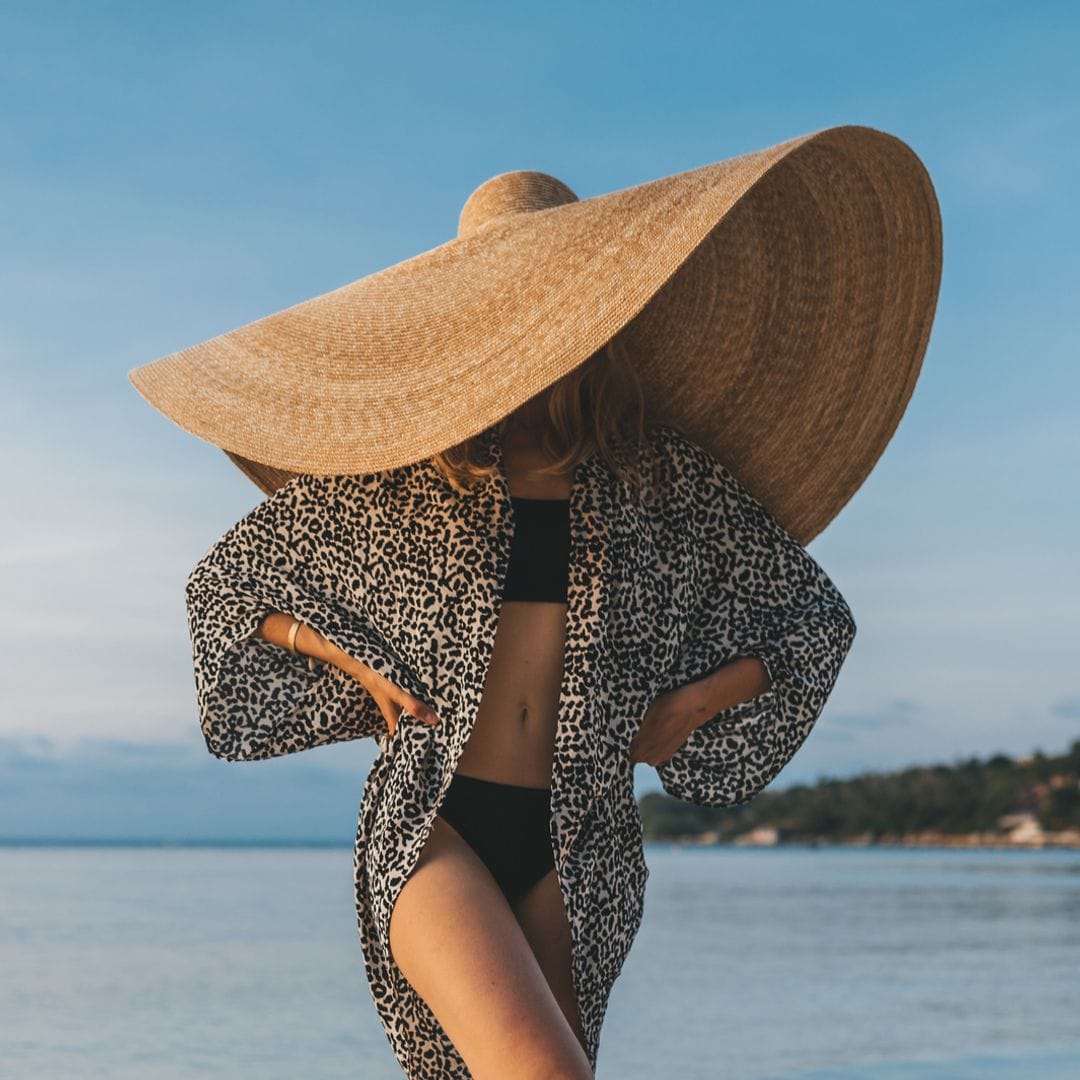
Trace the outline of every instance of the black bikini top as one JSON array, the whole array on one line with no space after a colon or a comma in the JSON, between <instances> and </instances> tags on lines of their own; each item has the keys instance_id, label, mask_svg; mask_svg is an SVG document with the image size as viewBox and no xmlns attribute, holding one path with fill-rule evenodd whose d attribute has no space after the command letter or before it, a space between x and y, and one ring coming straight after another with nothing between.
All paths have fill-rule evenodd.
<instances>
[{"instance_id":1,"label":"black bikini top","mask_svg":"<svg viewBox=\"0 0 1080 1080\"><path fill-rule=\"evenodd\" d=\"M502 599L508 600L567 602L570 536L569 519L569 499L534 498L511 496L514 516L514 526L509 564Z\"/></svg>"}]
</instances>

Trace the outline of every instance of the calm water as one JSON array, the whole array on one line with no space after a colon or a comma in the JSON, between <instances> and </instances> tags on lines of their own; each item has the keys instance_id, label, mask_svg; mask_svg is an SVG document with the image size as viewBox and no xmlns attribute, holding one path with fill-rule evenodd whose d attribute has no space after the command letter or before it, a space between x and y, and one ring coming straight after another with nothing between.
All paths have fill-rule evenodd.
<instances>
[{"instance_id":1,"label":"calm water","mask_svg":"<svg viewBox=\"0 0 1080 1080\"><path fill-rule=\"evenodd\" d=\"M823 1080L1080 1076L1080 853L714 849L650 845L645 922L611 1000L600 1048L598 1078L713 1077ZM236 1078L354 1077L401 1080L364 980L352 899L350 849L216 849L0 848L0 1074L22 1078Z\"/></svg>"}]
</instances>

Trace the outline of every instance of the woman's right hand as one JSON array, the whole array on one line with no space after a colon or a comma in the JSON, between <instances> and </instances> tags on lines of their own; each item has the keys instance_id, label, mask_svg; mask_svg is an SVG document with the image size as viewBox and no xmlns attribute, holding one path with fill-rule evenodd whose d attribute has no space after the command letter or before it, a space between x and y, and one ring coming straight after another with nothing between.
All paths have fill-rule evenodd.
<instances>
[{"instance_id":1,"label":"woman's right hand","mask_svg":"<svg viewBox=\"0 0 1080 1080\"><path fill-rule=\"evenodd\" d=\"M440 722L434 711L422 701L414 697L371 668L363 667L363 677L357 676L363 685L376 701L386 721L389 737L394 736L400 715L403 709L418 720L431 725Z\"/></svg>"},{"instance_id":2,"label":"woman's right hand","mask_svg":"<svg viewBox=\"0 0 1080 1080\"><path fill-rule=\"evenodd\" d=\"M338 667L359 682L374 698L386 721L389 736L393 736L403 709L421 721L431 724L438 723L438 717L426 704L403 690L374 670L347 653L305 624L301 624L295 641L298 651ZM287 638L287 632L293 621L292 617L275 613L268 616L263 625L269 625L273 636L267 639L283 644ZM263 628L263 636L268 636Z\"/></svg>"},{"instance_id":3,"label":"woman's right hand","mask_svg":"<svg viewBox=\"0 0 1080 1080\"><path fill-rule=\"evenodd\" d=\"M434 711L423 702L409 694L371 668L353 657L306 624L301 623L294 640L297 653L332 664L356 679L373 696L386 721L389 736L394 736L402 709L422 722L433 724L440 722ZM294 621L293 616L278 612L269 612L256 632L262 637L274 644L285 647Z\"/></svg>"}]
</instances>

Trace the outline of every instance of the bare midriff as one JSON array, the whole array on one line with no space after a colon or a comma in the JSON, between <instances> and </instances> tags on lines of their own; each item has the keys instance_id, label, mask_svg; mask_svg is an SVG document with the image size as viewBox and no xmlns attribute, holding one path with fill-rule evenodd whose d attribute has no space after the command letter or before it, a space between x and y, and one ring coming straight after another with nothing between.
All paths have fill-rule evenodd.
<instances>
[{"instance_id":1,"label":"bare midriff","mask_svg":"<svg viewBox=\"0 0 1080 1080\"><path fill-rule=\"evenodd\" d=\"M457 773L503 783L537 787L550 787L564 659L567 604L544 601L506 601L502 603L487 677L472 733L459 759Z\"/></svg>"},{"instance_id":2,"label":"bare midriff","mask_svg":"<svg viewBox=\"0 0 1080 1080\"><path fill-rule=\"evenodd\" d=\"M502 600L488 672L473 730L458 762L457 773L502 783L534 787L550 787L565 651L567 606L566 602ZM507 454L510 495L532 498L566 499L570 497L570 479L566 476L529 477L528 468L540 461L528 452L515 454L512 447Z\"/></svg>"}]
</instances>

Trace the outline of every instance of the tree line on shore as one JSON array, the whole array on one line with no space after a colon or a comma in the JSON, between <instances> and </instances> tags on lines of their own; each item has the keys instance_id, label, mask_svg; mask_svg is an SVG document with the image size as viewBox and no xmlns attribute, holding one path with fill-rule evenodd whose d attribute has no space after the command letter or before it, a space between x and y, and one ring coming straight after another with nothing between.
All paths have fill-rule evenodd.
<instances>
[{"instance_id":1,"label":"tree line on shore","mask_svg":"<svg viewBox=\"0 0 1080 1080\"><path fill-rule=\"evenodd\" d=\"M1007 815L1026 814L1047 831L1080 828L1080 738L1063 754L1051 756L1038 752L1016 759L1000 753L981 760L975 756L949 764L907 767L890 773L868 772L844 779L824 777L812 784L800 784L776 791L768 788L741 805L715 808L698 806L658 792L643 796L639 804L647 840L710 834L721 843L758 828L774 828L785 841L845 842L860 838L871 840L937 831L946 834L991 833Z\"/></svg>"}]
</instances>

